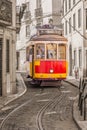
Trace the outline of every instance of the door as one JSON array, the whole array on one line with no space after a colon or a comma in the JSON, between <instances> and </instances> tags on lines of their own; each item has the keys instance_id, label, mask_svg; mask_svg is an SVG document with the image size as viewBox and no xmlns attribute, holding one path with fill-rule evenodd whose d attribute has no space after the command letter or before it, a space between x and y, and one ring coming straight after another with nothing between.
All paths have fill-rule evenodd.
<instances>
[{"instance_id":1,"label":"door","mask_svg":"<svg viewBox=\"0 0 87 130\"><path fill-rule=\"evenodd\" d=\"M3 40L4 39L0 38L0 96L2 96L2 44Z\"/></svg>"},{"instance_id":2,"label":"door","mask_svg":"<svg viewBox=\"0 0 87 130\"><path fill-rule=\"evenodd\" d=\"M86 51L86 78L87 76L87 49Z\"/></svg>"},{"instance_id":3,"label":"door","mask_svg":"<svg viewBox=\"0 0 87 130\"><path fill-rule=\"evenodd\" d=\"M69 71L69 75L72 76L72 45L70 43L69 50L69 66L70 70Z\"/></svg>"}]
</instances>

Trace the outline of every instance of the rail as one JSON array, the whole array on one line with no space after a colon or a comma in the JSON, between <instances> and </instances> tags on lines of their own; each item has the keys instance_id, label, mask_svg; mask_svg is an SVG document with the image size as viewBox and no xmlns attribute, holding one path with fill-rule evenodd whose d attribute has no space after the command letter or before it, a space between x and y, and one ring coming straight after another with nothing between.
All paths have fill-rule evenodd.
<instances>
[{"instance_id":1,"label":"rail","mask_svg":"<svg viewBox=\"0 0 87 130\"><path fill-rule=\"evenodd\" d=\"M83 78L85 79L80 79L79 88L79 97L78 104L80 112L80 115L83 116L84 120L86 120L87 119L87 115L85 114L87 114L86 110L86 106L87 92L87 78Z\"/></svg>"}]
</instances>

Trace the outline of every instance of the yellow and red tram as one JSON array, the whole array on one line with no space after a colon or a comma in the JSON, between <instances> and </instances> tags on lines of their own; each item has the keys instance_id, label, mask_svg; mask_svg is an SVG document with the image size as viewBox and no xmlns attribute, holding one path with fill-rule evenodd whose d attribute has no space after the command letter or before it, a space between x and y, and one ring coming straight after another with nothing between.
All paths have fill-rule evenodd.
<instances>
[{"instance_id":1,"label":"yellow and red tram","mask_svg":"<svg viewBox=\"0 0 87 130\"><path fill-rule=\"evenodd\" d=\"M67 39L64 37L55 33L52 33L52 30L51 33L46 33L46 30L45 33L42 34L37 36L32 37L30 41L27 43L26 52L26 56L28 61L29 59L29 75L33 80L36 83L41 83L41 81L54 81L66 79L67 75L68 62L67 61Z\"/></svg>"}]
</instances>

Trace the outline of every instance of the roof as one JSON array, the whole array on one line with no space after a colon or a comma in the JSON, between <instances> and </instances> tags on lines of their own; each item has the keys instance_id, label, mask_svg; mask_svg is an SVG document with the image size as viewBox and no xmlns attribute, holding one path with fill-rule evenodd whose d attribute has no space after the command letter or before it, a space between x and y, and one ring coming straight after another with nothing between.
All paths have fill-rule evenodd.
<instances>
[{"instance_id":1,"label":"roof","mask_svg":"<svg viewBox=\"0 0 87 130\"><path fill-rule=\"evenodd\" d=\"M46 35L41 35L33 37L32 37L30 41L67 41L67 39L63 36L62 36L55 34L48 34L50 35L46 34L48 35L44 34Z\"/></svg>"}]
</instances>

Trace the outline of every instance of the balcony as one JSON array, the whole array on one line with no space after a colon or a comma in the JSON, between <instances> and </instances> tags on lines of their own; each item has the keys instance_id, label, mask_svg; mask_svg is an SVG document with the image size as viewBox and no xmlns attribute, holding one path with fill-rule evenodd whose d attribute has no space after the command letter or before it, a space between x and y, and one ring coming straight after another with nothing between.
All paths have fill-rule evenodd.
<instances>
[{"instance_id":1,"label":"balcony","mask_svg":"<svg viewBox=\"0 0 87 130\"><path fill-rule=\"evenodd\" d=\"M32 23L31 22L31 13L32 12L28 11L26 13L25 11L24 18L25 22L28 24Z\"/></svg>"},{"instance_id":2,"label":"balcony","mask_svg":"<svg viewBox=\"0 0 87 130\"><path fill-rule=\"evenodd\" d=\"M37 18L42 16L43 14L42 8L38 8L36 9L35 10L35 17Z\"/></svg>"},{"instance_id":3,"label":"balcony","mask_svg":"<svg viewBox=\"0 0 87 130\"><path fill-rule=\"evenodd\" d=\"M21 20L23 16L26 6L25 4L22 4L22 6L17 6L16 9L16 32L19 33L21 25Z\"/></svg>"},{"instance_id":4,"label":"balcony","mask_svg":"<svg viewBox=\"0 0 87 130\"><path fill-rule=\"evenodd\" d=\"M0 2L0 25L7 26L13 25L12 24L12 2L11 2L7 0L4 0Z\"/></svg>"}]
</instances>

